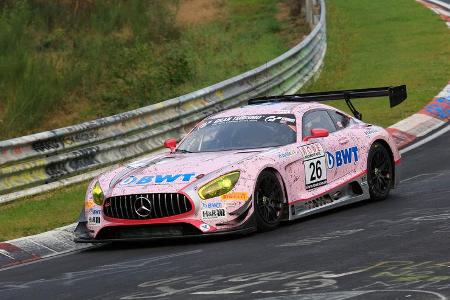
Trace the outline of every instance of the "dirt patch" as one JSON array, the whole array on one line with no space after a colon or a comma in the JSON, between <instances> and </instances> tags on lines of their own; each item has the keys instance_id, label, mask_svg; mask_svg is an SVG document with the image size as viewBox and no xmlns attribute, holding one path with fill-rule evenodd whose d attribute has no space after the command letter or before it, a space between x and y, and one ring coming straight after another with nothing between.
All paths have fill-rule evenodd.
<instances>
[{"instance_id":1,"label":"dirt patch","mask_svg":"<svg viewBox=\"0 0 450 300\"><path fill-rule=\"evenodd\" d=\"M290 13L291 9L288 3L289 2L279 2L277 5L278 11L276 15L277 20L281 22L282 21L288 21L290 16Z\"/></svg>"},{"instance_id":2,"label":"dirt patch","mask_svg":"<svg viewBox=\"0 0 450 300\"><path fill-rule=\"evenodd\" d=\"M278 11L276 15L276 19L281 23L281 29L280 33L281 37L287 42L290 47L294 46L301 42L310 31L309 26L306 21L304 14L304 1L292 0L286 0L280 1L277 5Z\"/></svg>"},{"instance_id":3,"label":"dirt patch","mask_svg":"<svg viewBox=\"0 0 450 300\"><path fill-rule=\"evenodd\" d=\"M182 25L188 25L199 24L211 21L219 17L221 13L221 8L223 5L223 0L181 0L179 4L177 13L176 18L178 23Z\"/></svg>"},{"instance_id":4,"label":"dirt patch","mask_svg":"<svg viewBox=\"0 0 450 300\"><path fill-rule=\"evenodd\" d=\"M50 116L45 118L43 123L39 126L40 131L51 130L51 129L60 128L69 124L77 124L86 121L86 117L89 112L93 109L95 109L95 105L85 98L81 97L72 96L71 99L73 101L67 101L64 103L58 104L58 108L52 110Z\"/></svg>"}]
</instances>

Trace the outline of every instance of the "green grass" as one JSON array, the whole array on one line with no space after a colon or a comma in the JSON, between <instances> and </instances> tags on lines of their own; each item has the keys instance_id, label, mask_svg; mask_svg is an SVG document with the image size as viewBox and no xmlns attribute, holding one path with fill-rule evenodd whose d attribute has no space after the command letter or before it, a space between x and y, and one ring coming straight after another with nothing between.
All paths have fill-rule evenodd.
<instances>
[{"instance_id":1,"label":"green grass","mask_svg":"<svg viewBox=\"0 0 450 300\"><path fill-rule=\"evenodd\" d=\"M87 186L86 182L75 186L65 188L38 196L26 198L9 204L0 206L0 241L8 240L23 236L35 234L46 231L72 223L76 221L83 206L84 196Z\"/></svg>"},{"instance_id":2,"label":"green grass","mask_svg":"<svg viewBox=\"0 0 450 300\"><path fill-rule=\"evenodd\" d=\"M355 101L357 106L362 112L365 120L386 126L417 111L448 82L450 47L449 31L436 15L413 1L407 0L392 1L388 0L371 1L367 0L327 0L328 28L328 50L323 71L318 81L309 87L309 90L325 90L388 85L406 83L409 88L409 99L397 108L389 110L386 100L364 104L363 101ZM86 184L82 184L0 207L0 239L8 239L40 232L70 223L75 221L82 206ZM253 49L254 44L265 45L273 43L268 36L257 40L253 35L247 36L242 32L250 28L236 28L236 42L242 43L240 51L236 50L229 44L229 48L235 57L249 58L256 57L254 63L264 56ZM214 43L204 43L202 47L206 57L210 58L216 55L214 51L232 42L220 36L220 24L215 28L198 28L190 32L192 39L200 38L203 34L219 34ZM204 65L198 67L205 82L209 82L208 68ZM226 53L217 53L219 64L226 64ZM231 2L237 11L247 9L236 0ZM237 67L231 71L234 65L227 65L228 76L240 71ZM277 28L273 21L267 21L266 28ZM247 68L251 67L237 58L235 63L241 63ZM273 8L264 7L268 14L273 14ZM276 52L275 48L267 51L266 55ZM250 44L253 51L247 50ZM195 61L202 62L198 56ZM263 2L253 1L258 4Z\"/></svg>"},{"instance_id":3,"label":"green grass","mask_svg":"<svg viewBox=\"0 0 450 300\"><path fill-rule=\"evenodd\" d=\"M279 33L287 28L286 22L277 22L276 15L278 2L291 0L274 0L218 1L218 14L212 21L186 26L177 23L175 14L178 1L152 0L115 1L111 0L82 2L64 1L19 0L0 2L0 140L69 125L134 109L193 91L223 80L258 66L288 50L288 44ZM305 28L298 28L299 35Z\"/></svg>"},{"instance_id":4,"label":"green grass","mask_svg":"<svg viewBox=\"0 0 450 300\"><path fill-rule=\"evenodd\" d=\"M390 109L386 98L378 100L355 100L355 106L363 113L363 120L386 127L418 111L447 84L450 77L450 31L438 16L415 1L405 0L376 0L326 0L327 11L328 48L324 67L319 80L304 90L311 91L319 91L384 86L406 84L408 88L408 100L395 108ZM344 103L332 103L332 105L348 111Z\"/></svg>"}]
</instances>

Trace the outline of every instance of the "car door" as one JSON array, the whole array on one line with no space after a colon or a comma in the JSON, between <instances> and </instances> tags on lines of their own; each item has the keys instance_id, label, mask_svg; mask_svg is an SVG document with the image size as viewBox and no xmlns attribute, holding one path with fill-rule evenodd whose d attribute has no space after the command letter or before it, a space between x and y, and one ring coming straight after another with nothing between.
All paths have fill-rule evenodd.
<instances>
[{"instance_id":1,"label":"car door","mask_svg":"<svg viewBox=\"0 0 450 300\"><path fill-rule=\"evenodd\" d=\"M305 178L305 191L312 191L320 186L329 185L338 178L336 170L328 167L328 161L329 153L335 153L338 149L338 140L342 137L337 131L337 129L327 110L323 109L307 111L302 118L302 139L311 135L311 130L317 128L322 128L328 130L330 136L322 138L314 138L302 143L300 147L300 151L303 157L303 163Z\"/></svg>"},{"instance_id":2,"label":"car door","mask_svg":"<svg viewBox=\"0 0 450 300\"><path fill-rule=\"evenodd\" d=\"M351 118L341 112L330 109L327 111L331 118L337 131L334 133L335 151L329 151L326 153L327 165L330 174L331 172L335 180L345 177L353 177L360 168L359 164L361 163L360 154L361 156L361 148L360 141L352 128Z\"/></svg>"}]
</instances>

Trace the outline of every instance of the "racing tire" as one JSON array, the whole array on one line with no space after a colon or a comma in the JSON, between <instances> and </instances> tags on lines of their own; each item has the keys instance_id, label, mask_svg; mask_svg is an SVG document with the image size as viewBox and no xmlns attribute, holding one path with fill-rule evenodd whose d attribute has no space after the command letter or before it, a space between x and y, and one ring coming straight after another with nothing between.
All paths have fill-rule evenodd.
<instances>
[{"instance_id":1,"label":"racing tire","mask_svg":"<svg viewBox=\"0 0 450 300\"><path fill-rule=\"evenodd\" d=\"M385 146L378 142L374 142L369 150L368 161L367 160L368 168L368 177L367 175L368 182L369 192L371 200L378 201L384 200L388 197L390 190L392 186L393 176L393 164L389 153Z\"/></svg>"},{"instance_id":2,"label":"racing tire","mask_svg":"<svg viewBox=\"0 0 450 300\"><path fill-rule=\"evenodd\" d=\"M282 186L276 174L268 170L262 171L257 180L254 195L254 212L257 228L260 231L267 231L276 228L279 224L282 218L284 205L283 204L284 199Z\"/></svg>"}]
</instances>

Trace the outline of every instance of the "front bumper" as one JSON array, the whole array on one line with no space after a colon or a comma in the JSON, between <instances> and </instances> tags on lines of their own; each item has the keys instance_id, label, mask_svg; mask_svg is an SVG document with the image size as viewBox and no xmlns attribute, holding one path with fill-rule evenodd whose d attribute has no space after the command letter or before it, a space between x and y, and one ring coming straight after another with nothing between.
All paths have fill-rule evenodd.
<instances>
[{"instance_id":1,"label":"front bumper","mask_svg":"<svg viewBox=\"0 0 450 300\"><path fill-rule=\"evenodd\" d=\"M174 224L166 224L134 226L117 226L104 228L107 232L103 234L99 234L97 238L92 238L89 234L87 226L87 222L79 222L74 232L75 236L74 241L78 243L97 243L120 242L146 241L168 239L192 238L201 237L246 234L256 231L256 224L253 218L249 218L247 222L237 228L234 228L226 231L202 232L187 224L182 223Z\"/></svg>"}]
</instances>

